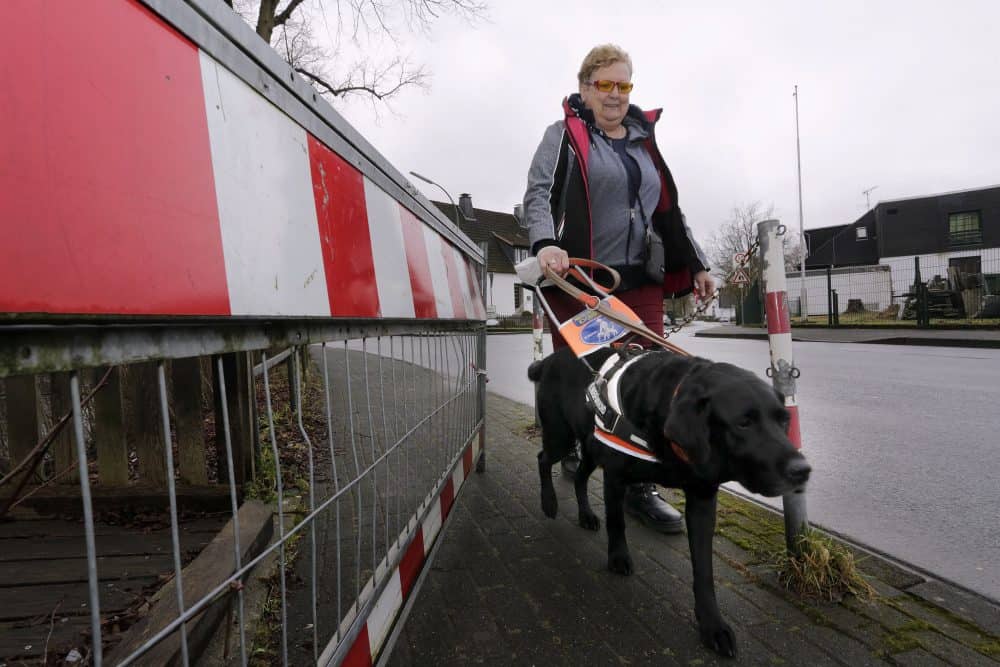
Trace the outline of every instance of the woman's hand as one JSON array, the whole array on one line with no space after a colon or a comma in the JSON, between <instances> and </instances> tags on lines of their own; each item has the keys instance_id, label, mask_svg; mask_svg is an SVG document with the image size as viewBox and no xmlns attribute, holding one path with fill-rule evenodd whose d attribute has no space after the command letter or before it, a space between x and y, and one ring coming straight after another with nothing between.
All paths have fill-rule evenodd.
<instances>
[{"instance_id":1,"label":"woman's hand","mask_svg":"<svg viewBox=\"0 0 1000 667\"><path fill-rule=\"evenodd\" d=\"M542 247L536 256L539 266L543 271L548 268L561 276L565 274L569 268L569 260L568 253L564 250L555 245Z\"/></svg>"},{"instance_id":2,"label":"woman's hand","mask_svg":"<svg viewBox=\"0 0 1000 667\"><path fill-rule=\"evenodd\" d=\"M715 290L715 282L712 276L707 271L701 271L693 275L694 289L695 296L703 301L713 294Z\"/></svg>"}]
</instances>

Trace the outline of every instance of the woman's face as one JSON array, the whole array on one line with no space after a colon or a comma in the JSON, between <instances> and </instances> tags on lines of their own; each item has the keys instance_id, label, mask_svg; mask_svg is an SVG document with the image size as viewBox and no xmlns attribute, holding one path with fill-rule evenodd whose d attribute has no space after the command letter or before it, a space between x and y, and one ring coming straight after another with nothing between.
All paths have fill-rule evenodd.
<instances>
[{"instance_id":1,"label":"woman's face","mask_svg":"<svg viewBox=\"0 0 1000 667\"><path fill-rule=\"evenodd\" d=\"M612 130L620 126L627 112L629 103L629 94L621 93L617 86L607 93L600 91L589 82L603 80L618 82L630 82L631 74L625 62L617 62L610 65L597 69L590 76L588 82L580 85L580 93L586 107L593 111L598 126L605 131Z\"/></svg>"}]
</instances>

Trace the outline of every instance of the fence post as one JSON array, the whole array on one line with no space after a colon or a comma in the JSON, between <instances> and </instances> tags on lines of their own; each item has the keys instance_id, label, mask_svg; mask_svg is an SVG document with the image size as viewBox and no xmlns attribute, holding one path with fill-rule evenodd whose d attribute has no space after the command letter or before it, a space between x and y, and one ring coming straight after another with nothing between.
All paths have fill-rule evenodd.
<instances>
[{"instance_id":1,"label":"fence post","mask_svg":"<svg viewBox=\"0 0 1000 667\"><path fill-rule=\"evenodd\" d=\"M480 331L477 354L478 384L478 416L481 424L479 436L480 454L476 466L476 472L483 473L486 469L485 444L486 385L487 378L485 374L487 359L487 328L485 321ZM487 290L486 286L487 274L488 248L487 242L479 242L478 245L483 254L483 262L480 272L480 285L483 298L484 311L486 310L487 298Z\"/></svg>"},{"instance_id":2,"label":"fence post","mask_svg":"<svg viewBox=\"0 0 1000 667\"><path fill-rule=\"evenodd\" d=\"M832 301L833 327L839 327L840 323L839 318L839 296L836 289L831 291Z\"/></svg>"},{"instance_id":3,"label":"fence post","mask_svg":"<svg viewBox=\"0 0 1000 667\"><path fill-rule=\"evenodd\" d=\"M227 353L221 355L226 382L226 395L222 397L219 386L218 364L213 364L213 380L214 406L216 418L216 448L220 461L225 460L226 454L225 436L222 427L222 401L226 401L226 405L229 416L234 472L234 483L240 485L247 481L252 461L248 453L251 449L247 426L247 417L248 409L245 403L250 399L246 390L246 379L239 367L246 366L244 353ZM224 466L219 466L219 482L230 482L227 478L228 474Z\"/></svg>"},{"instance_id":4,"label":"fence post","mask_svg":"<svg viewBox=\"0 0 1000 667\"><path fill-rule=\"evenodd\" d=\"M774 387L785 396L785 408L791 413L788 436L797 449L801 449L801 440L799 414L795 398L796 382L799 372L794 365L791 330L789 317L782 245L780 238L787 229L776 220L769 220L758 223L758 235L761 259L771 363L768 372ZM807 523L805 493L793 493L783 496L786 542L789 552L794 552L796 538Z\"/></svg>"},{"instance_id":5,"label":"fence post","mask_svg":"<svg viewBox=\"0 0 1000 667\"><path fill-rule=\"evenodd\" d=\"M118 486L127 485L129 480L128 457L128 444L126 436L122 387L122 367L115 366L108 378L107 383L94 399L95 408L94 433L97 455L98 479L101 485Z\"/></svg>"},{"instance_id":6,"label":"fence post","mask_svg":"<svg viewBox=\"0 0 1000 667\"><path fill-rule=\"evenodd\" d=\"M31 453L39 440L41 423L39 399L36 376L32 375L7 377L6 382L6 398L7 436L11 466L16 465ZM22 477L11 481L16 484Z\"/></svg>"},{"instance_id":7,"label":"fence post","mask_svg":"<svg viewBox=\"0 0 1000 667\"><path fill-rule=\"evenodd\" d=\"M178 455L178 469L181 480L190 484L203 485L208 483L207 475L202 410L202 388L201 363L198 357L172 360L171 367Z\"/></svg>"},{"instance_id":8,"label":"fence post","mask_svg":"<svg viewBox=\"0 0 1000 667\"><path fill-rule=\"evenodd\" d=\"M137 452L139 479L160 488L166 481L166 472L163 462L163 450L164 446L161 422L156 362L145 361L133 364L128 367L128 390L131 397L132 417L126 424L129 434L129 441L133 443Z\"/></svg>"},{"instance_id":9,"label":"fence post","mask_svg":"<svg viewBox=\"0 0 1000 667\"><path fill-rule=\"evenodd\" d=\"M74 446L72 431L68 428L63 428L53 441L52 448L54 460L54 475L65 473L59 480L59 484L75 484L79 478L75 468L76 458L76 450ZM53 423L71 411L72 406L70 394L70 373L51 373L50 398L51 415Z\"/></svg>"},{"instance_id":10,"label":"fence post","mask_svg":"<svg viewBox=\"0 0 1000 667\"><path fill-rule=\"evenodd\" d=\"M827 287L828 321L828 326L832 328L834 325L833 313L832 280L832 265L826 267Z\"/></svg>"}]
</instances>

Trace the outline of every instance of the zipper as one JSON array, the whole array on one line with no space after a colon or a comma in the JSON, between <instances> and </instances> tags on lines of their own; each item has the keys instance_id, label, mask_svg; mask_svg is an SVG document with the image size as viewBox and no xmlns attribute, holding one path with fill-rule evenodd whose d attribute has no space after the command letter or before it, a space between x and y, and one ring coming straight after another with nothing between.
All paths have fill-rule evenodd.
<instances>
[{"instance_id":1,"label":"zipper","mask_svg":"<svg viewBox=\"0 0 1000 667\"><path fill-rule=\"evenodd\" d=\"M634 207L629 207L629 218L628 233L626 242L626 246L625 261L628 262L630 255L630 247L632 235L632 230L636 212Z\"/></svg>"}]
</instances>

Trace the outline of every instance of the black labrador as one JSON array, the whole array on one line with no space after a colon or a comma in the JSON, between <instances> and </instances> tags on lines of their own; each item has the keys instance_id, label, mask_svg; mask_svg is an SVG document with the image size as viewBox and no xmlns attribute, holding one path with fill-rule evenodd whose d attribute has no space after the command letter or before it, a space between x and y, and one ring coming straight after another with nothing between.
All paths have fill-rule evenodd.
<instances>
[{"instance_id":1,"label":"black labrador","mask_svg":"<svg viewBox=\"0 0 1000 667\"><path fill-rule=\"evenodd\" d=\"M786 435L790 417L782 396L754 374L733 365L658 351L642 352L621 377L618 392L622 415L644 434L658 461L648 462L613 449L594 438L594 412L585 402L585 393L596 375L567 348L529 366L528 377L538 383L537 404L542 430L542 451L538 454L542 509L549 518L556 517L557 504L550 468L581 442L581 461L574 484L581 526L597 531L601 523L590 507L586 489L588 478L597 466L603 467L610 570L628 576L633 568L626 541L623 504L626 485L637 482L653 482L685 491L685 516L693 573L696 617L702 642L723 657L737 654L734 633L720 614L715 595L712 556L718 486L735 480L754 493L772 497L802 489L812 469ZM602 349L586 357L595 370L612 354L633 354Z\"/></svg>"}]
</instances>

